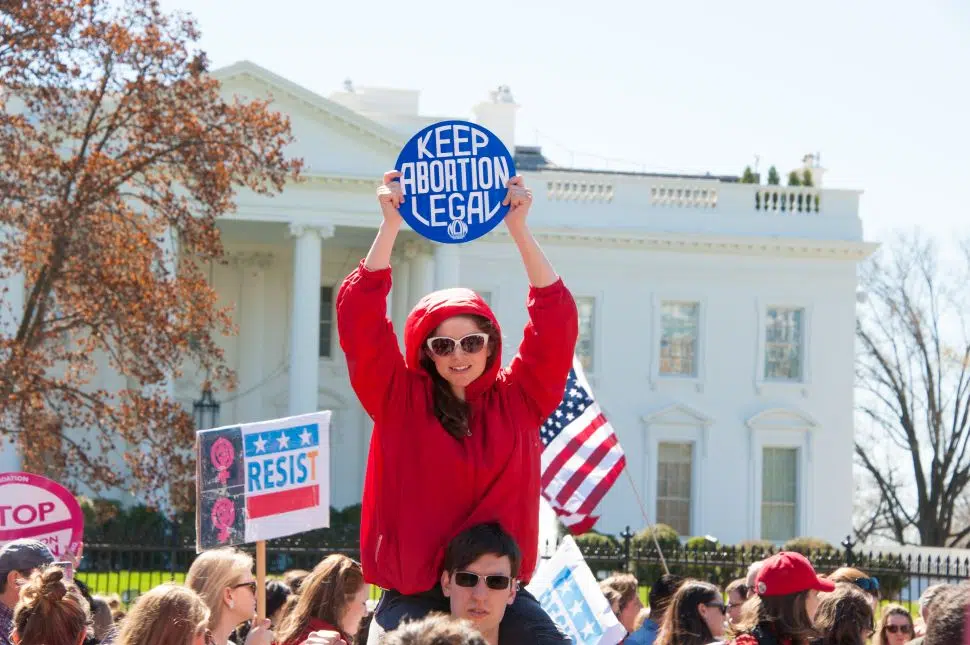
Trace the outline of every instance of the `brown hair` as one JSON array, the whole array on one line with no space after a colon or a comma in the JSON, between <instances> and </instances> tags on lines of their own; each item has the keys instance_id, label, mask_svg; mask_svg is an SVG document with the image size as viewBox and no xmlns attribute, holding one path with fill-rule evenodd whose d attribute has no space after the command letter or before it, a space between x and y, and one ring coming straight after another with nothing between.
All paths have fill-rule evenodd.
<instances>
[{"instance_id":1,"label":"brown hair","mask_svg":"<svg viewBox=\"0 0 970 645\"><path fill-rule=\"evenodd\" d=\"M970 605L970 589L965 585L955 585L940 593L934 601L927 625L924 645L948 645L964 642L966 625L966 615Z\"/></svg>"},{"instance_id":2,"label":"brown hair","mask_svg":"<svg viewBox=\"0 0 970 645\"><path fill-rule=\"evenodd\" d=\"M453 618L448 614L434 613L418 621L403 622L401 626L386 635L383 640L383 645L487 645L487 641L482 636L469 622Z\"/></svg>"},{"instance_id":3,"label":"brown hair","mask_svg":"<svg viewBox=\"0 0 970 645\"><path fill-rule=\"evenodd\" d=\"M700 614L698 608L700 604L723 602L719 589L711 584L695 580L687 580L678 589L667 608L656 645L705 645L717 640Z\"/></svg>"},{"instance_id":4,"label":"brown hair","mask_svg":"<svg viewBox=\"0 0 970 645\"><path fill-rule=\"evenodd\" d=\"M600 589L606 597L613 609L614 613L618 616L636 596L638 592L638 581L636 577L631 574L615 574L600 582Z\"/></svg>"},{"instance_id":5,"label":"brown hair","mask_svg":"<svg viewBox=\"0 0 970 645\"><path fill-rule=\"evenodd\" d=\"M283 582L290 588L293 593L297 593L299 590L301 585L306 577L310 573L306 570L300 569L287 570L283 575Z\"/></svg>"},{"instance_id":6,"label":"brown hair","mask_svg":"<svg viewBox=\"0 0 970 645\"><path fill-rule=\"evenodd\" d=\"M864 645L866 638L862 635L863 629L870 633L874 631L874 623L873 610L867 595L851 583L840 583L834 592L819 594L819 605L814 621L815 626L821 637L820 645Z\"/></svg>"},{"instance_id":7,"label":"brown hair","mask_svg":"<svg viewBox=\"0 0 970 645\"><path fill-rule=\"evenodd\" d=\"M456 396L448 383L438 372L424 342L422 346L420 363L429 374L433 383L432 395L433 399L433 410L436 418L448 433L457 439L461 439L467 435L469 411L467 402ZM460 315L471 319L480 331L487 334L489 338L486 350L491 352L486 361L486 371L490 368L494 361L499 359L497 349L500 343L500 337L496 328L488 318L482 316L469 314Z\"/></svg>"},{"instance_id":8,"label":"brown hair","mask_svg":"<svg viewBox=\"0 0 970 645\"><path fill-rule=\"evenodd\" d=\"M206 630L210 612L202 598L189 588L170 582L157 586L138 598L123 624L115 645L191 645L193 639Z\"/></svg>"},{"instance_id":9,"label":"brown hair","mask_svg":"<svg viewBox=\"0 0 970 645\"><path fill-rule=\"evenodd\" d=\"M872 645L881 645L888 641L885 631L890 616L895 615L902 616L906 618L910 628L909 639L915 638L913 618L907 609L901 605L897 604L890 604L883 608L882 615L872 640Z\"/></svg>"},{"instance_id":10,"label":"brown hair","mask_svg":"<svg viewBox=\"0 0 970 645\"><path fill-rule=\"evenodd\" d=\"M741 596L742 601L746 600L748 588L746 578L740 578L731 582L725 589L725 594L728 595L732 592L736 592Z\"/></svg>"},{"instance_id":11,"label":"brown hair","mask_svg":"<svg viewBox=\"0 0 970 645\"><path fill-rule=\"evenodd\" d=\"M807 590L798 593L780 596L754 596L743 605L741 618L731 631L733 635L749 633L759 626L772 630L777 639L790 638L794 644L807 642L817 637L817 633L807 611L806 600L811 591Z\"/></svg>"},{"instance_id":12,"label":"brown hair","mask_svg":"<svg viewBox=\"0 0 970 645\"><path fill-rule=\"evenodd\" d=\"M42 645L46 644L75 645L87 634L90 621L88 604L74 583L64 581L64 571L54 566L34 573L20 591L20 598L15 608L13 621L18 641L22 645Z\"/></svg>"},{"instance_id":13,"label":"brown hair","mask_svg":"<svg viewBox=\"0 0 970 645\"><path fill-rule=\"evenodd\" d=\"M276 634L276 643L286 643L300 636L308 627L312 617L326 622L342 632L339 622L349 602L360 590L364 583L361 565L343 554L333 554L322 560L304 580L300 588L295 605L283 620Z\"/></svg>"}]
</instances>

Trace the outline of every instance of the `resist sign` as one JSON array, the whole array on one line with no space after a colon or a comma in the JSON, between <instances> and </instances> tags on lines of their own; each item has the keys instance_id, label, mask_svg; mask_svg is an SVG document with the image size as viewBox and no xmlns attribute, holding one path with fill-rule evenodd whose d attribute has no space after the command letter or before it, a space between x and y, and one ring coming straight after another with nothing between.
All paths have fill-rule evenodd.
<instances>
[{"instance_id":1,"label":"resist sign","mask_svg":"<svg viewBox=\"0 0 970 645\"><path fill-rule=\"evenodd\" d=\"M401 173L400 182L405 199L399 211L411 228L424 237L440 243L460 243L472 241L491 231L505 217L509 208L502 203L506 196L508 180L516 175L513 157L496 135L480 125L463 121L442 121L422 129L402 149L395 167Z\"/></svg>"},{"instance_id":2,"label":"resist sign","mask_svg":"<svg viewBox=\"0 0 970 645\"><path fill-rule=\"evenodd\" d=\"M0 474L0 545L21 538L35 539L45 543L57 560L69 553L75 553L82 539L84 523L83 514L75 498L68 490L58 483L38 475L20 472Z\"/></svg>"}]
</instances>

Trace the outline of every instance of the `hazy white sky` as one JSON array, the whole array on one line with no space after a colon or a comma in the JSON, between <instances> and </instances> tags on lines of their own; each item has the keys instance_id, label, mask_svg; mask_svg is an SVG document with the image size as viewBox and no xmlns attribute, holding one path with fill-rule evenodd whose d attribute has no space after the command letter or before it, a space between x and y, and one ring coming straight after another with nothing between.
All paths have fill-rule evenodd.
<instances>
[{"instance_id":1,"label":"hazy white sky","mask_svg":"<svg viewBox=\"0 0 970 645\"><path fill-rule=\"evenodd\" d=\"M893 0L741 1L559 0L498 0L472 3L447 0L334 2L317 0L161 0L165 9L187 9L197 17L213 67L248 59L325 96L351 78L356 85L421 89L423 114L470 117L470 108L498 84L509 84L520 108L517 144L541 143L556 162L606 168L608 158L632 161L651 171L739 173L759 155L763 174L774 163L784 177L807 152L820 152L828 186L863 189L862 212L867 239L884 240L892 230L919 225L936 235L968 232L970 223L970 3L965 0Z\"/></svg>"}]
</instances>

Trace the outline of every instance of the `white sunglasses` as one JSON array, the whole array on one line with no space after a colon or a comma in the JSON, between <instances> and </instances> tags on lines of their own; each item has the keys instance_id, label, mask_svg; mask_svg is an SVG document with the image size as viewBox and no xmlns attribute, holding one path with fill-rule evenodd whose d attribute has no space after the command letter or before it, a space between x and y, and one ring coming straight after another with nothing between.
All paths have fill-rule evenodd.
<instances>
[{"instance_id":1,"label":"white sunglasses","mask_svg":"<svg viewBox=\"0 0 970 645\"><path fill-rule=\"evenodd\" d=\"M440 357L445 357L451 355L456 349L459 345L465 354L475 354L481 351L487 343L489 338L487 333L471 333L459 339L442 336L428 338L426 342L428 349L434 354Z\"/></svg>"}]
</instances>

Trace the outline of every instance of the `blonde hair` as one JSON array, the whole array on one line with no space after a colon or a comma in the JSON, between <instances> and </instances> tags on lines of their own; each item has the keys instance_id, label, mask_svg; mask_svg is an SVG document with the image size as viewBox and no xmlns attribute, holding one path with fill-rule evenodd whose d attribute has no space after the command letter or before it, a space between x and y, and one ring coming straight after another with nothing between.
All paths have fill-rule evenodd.
<instances>
[{"instance_id":1,"label":"blonde hair","mask_svg":"<svg viewBox=\"0 0 970 645\"><path fill-rule=\"evenodd\" d=\"M199 595L190 589L174 583L165 583L140 596L125 620L115 645L191 645L193 639L205 631L210 613L209 609Z\"/></svg>"},{"instance_id":2,"label":"blonde hair","mask_svg":"<svg viewBox=\"0 0 970 645\"><path fill-rule=\"evenodd\" d=\"M52 567L34 573L20 591L20 598L15 608L13 622L19 645L42 645L56 643L60 645L75 645L86 635L90 621L88 604L74 584L64 580L63 569Z\"/></svg>"},{"instance_id":3,"label":"blonde hair","mask_svg":"<svg viewBox=\"0 0 970 645\"><path fill-rule=\"evenodd\" d=\"M304 579L300 587L300 592L294 595L296 601L283 620L276 634L277 642L286 643L300 636L307 628L312 617L329 623L340 631L344 632L339 623L348 605L364 584L361 565L347 556L340 554L333 554L324 559Z\"/></svg>"},{"instance_id":4,"label":"blonde hair","mask_svg":"<svg viewBox=\"0 0 970 645\"><path fill-rule=\"evenodd\" d=\"M214 629L222 619L226 604L222 601L224 590L237 584L248 574L252 572L254 565L252 556L233 548L225 548L204 552L199 555L191 566L185 580L185 585L195 591L202 599L210 610L209 626Z\"/></svg>"}]
</instances>

